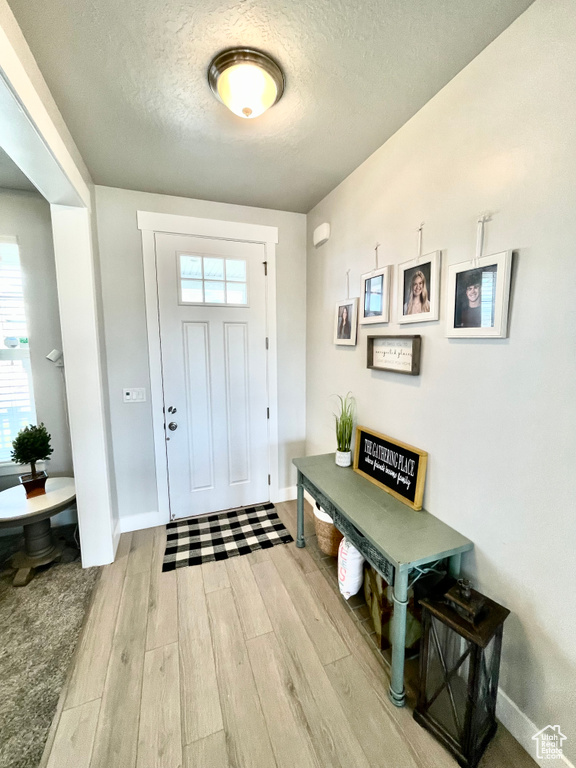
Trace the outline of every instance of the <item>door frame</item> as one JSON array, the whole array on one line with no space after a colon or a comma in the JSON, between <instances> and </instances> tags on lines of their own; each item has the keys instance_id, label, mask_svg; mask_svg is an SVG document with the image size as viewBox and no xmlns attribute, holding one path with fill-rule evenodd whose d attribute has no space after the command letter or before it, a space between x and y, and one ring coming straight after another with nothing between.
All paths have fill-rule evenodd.
<instances>
[{"instance_id":1,"label":"door frame","mask_svg":"<svg viewBox=\"0 0 576 768\"><path fill-rule=\"evenodd\" d=\"M267 374L268 405L270 409L269 434L270 500L275 502L279 497L279 473L277 365L276 278L276 245L278 241L278 227L145 211L137 211L137 227L141 231L143 260L151 400L158 501L159 523L170 521L168 470L163 411L163 391L155 239L157 233L194 236L226 241L233 240L264 245L267 270L266 324L268 341Z\"/></svg>"}]
</instances>

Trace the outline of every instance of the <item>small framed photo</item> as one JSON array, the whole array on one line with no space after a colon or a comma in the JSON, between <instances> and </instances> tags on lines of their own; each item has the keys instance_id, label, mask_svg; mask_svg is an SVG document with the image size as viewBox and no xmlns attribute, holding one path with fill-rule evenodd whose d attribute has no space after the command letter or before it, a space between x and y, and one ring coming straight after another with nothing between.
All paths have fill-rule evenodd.
<instances>
[{"instance_id":1,"label":"small framed photo","mask_svg":"<svg viewBox=\"0 0 576 768\"><path fill-rule=\"evenodd\" d=\"M338 345L346 345L355 346L357 334L357 320L358 298L353 298L340 301L336 304L334 337L334 343Z\"/></svg>"},{"instance_id":2,"label":"small framed photo","mask_svg":"<svg viewBox=\"0 0 576 768\"><path fill-rule=\"evenodd\" d=\"M389 320L389 301L390 285L391 265L385 267L362 275L361 278L361 291L360 324L387 323Z\"/></svg>"},{"instance_id":3,"label":"small framed photo","mask_svg":"<svg viewBox=\"0 0 576 768\"><path fill-rule=\"evenodd\" d=\"M475 262L466 262L450 266L448 276L447 321L447 337L483 337L506 338L508 329L508 316L512 255L512 250L480 258Z\"/></svg>"},{"instance_id":4,"label":"small framed photo","mask_svg":"<svg viewBox=\"0 0 576 768\"><path fill-rule=\"evenodd\" d=\"M435 251L416 259L400 264L398 270L398 323L404 323L424 322L438 320L439 316L440 275L441 251Z\"/></svg>"}]
</instances>

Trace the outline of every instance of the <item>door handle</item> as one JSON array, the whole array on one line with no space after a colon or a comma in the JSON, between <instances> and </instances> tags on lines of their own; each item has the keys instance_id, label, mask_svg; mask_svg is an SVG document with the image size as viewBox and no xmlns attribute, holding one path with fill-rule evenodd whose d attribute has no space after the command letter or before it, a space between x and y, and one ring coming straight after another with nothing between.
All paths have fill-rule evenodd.
<instances>
[{"instance_id":1,"label":"door handle","mask_svg":"<svg viewBox=\"0 0 576 768\"><path fill-rule=\"evenodd\" d=\"M168 423L168 427L170 431L174 431L176 430L178 426L177 423L173 422Z\"/></svg>"}]
</instances>

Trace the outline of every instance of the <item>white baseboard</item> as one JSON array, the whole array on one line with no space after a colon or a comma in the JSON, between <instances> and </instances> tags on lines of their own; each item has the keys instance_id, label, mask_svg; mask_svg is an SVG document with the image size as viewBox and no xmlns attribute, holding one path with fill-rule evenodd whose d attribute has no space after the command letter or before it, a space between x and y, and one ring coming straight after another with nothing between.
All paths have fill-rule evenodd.
<instances>
[{"instance_id":1,"label":"white baseboard","mask_svg":"<svg viewBox=\"0 0 576 768\"><path fill-rule=\"evenodd\" d=\"M314 498L309 492L305 490L304 493L304 497L306 501L307 501L314 509L316 505L316 501Z\"/></svg>"},{"instance_id":2,"label":"white baseboard","mask_svg":"<svg viewBox=\"0 0 576 768\"><path fill-rule=\"evenodd\" d=\"M141 530L166 524L170 522L163 513L155 510L150 512L120 517L119 522L120 531L123 533Z\"/></svg>"},{"instance_id":3,"label":"white baseboard","mask_svg":"<svg viewBox=\"0 0 576 768\"><path fill-rule=\"evenodd\" d=\"M278 502L292 501L297 499L297 486L291 486L279 490L277 499L271 499L273 503ZM313 507L315 504L315 500L305 489L304 493L304 497Z\"/></svg>"},{"instance_id":4,"label":"white baseboard","mask_svg":"<svg viewBox=\"0 0 576 768\"><path fill-rule=\"evenodd\" d=\"M295 500L297 497L297 490L296 486L286 487L278 490L278 494L277 498L272 500L274 504L274 502L283 502Z\"/></svg>"},{"instance_id":5,"label":"white baseboard","mask_svg":"<svg viewBox=\"0 0 576 768\"><path fill-rule=\"evenodd\" d=\"M121 528L120 519L117 519L115 527L113 533L113 548L114 558L115 558L119 543L121 534L122 532Z\"/></svg>"},{"instance_id":6,"label":"white baseboard","mask_svg":"<svg viewBox=\"0 0 576 768\"><path fill-rule=\"evenodd\" d=\"M272 503L279 502L292 501L297 499L297 486L293 486L280 489L279 490L277 499L271 499ZM313 506L315 506L315 500L305 489L304 494L305 500L309 502Z\"/></svg>"},{"instance_id":7,"label":"white baseboard","mask_svg":"<svg viewBox=\"0 0 576 768\"><path fill-rule=\"evenodd\" d=\"M549 759L539 759L536 755L536 743L532 737L548 724L537 727L499 687L497 703L497 717L535 762L548 768L555 766L566 768L575 768L565 755L553 762Z\"/></svg>"}]
</instances>

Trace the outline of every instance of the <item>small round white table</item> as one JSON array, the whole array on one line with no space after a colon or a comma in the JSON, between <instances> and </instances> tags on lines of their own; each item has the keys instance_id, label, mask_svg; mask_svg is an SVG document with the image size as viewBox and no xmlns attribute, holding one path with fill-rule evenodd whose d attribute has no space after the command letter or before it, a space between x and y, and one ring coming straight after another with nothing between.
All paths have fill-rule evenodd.
<instances>
[{"instance_id":1,"label":"small round white table","mask_svg":"<svg viewBox=\"0 0 576 768\"><path fill-rule=\"evenodd\" d=\"M48 478L46 484L46 493L27 499L24 488L20 485L0 492L0 528L14 527L20 525L24 526L25 551L15 555L12 562L14 567L18 569L13 581L13 586L24 586L32 579L38 566L49 564L61 556L61 548L53 543L50 517L68 507L75 499L75 484L73 478L60 477L58 478Z\"/></svg>"}]
</instances>

